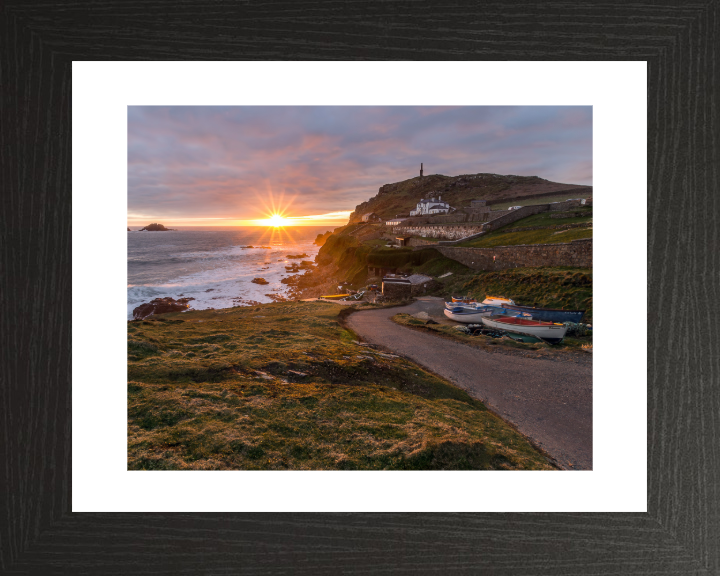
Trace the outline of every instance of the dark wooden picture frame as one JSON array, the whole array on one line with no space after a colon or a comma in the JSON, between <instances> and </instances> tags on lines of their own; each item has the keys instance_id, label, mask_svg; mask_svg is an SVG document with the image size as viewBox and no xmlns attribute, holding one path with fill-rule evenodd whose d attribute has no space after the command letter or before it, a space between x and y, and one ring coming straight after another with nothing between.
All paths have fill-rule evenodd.
<instances>
[{"instance_id":1,"label":"dark wooden picture frame","mask_svg":"<svg viewBox=\"0 0 720 576\"><path fill-rule=\"evenodd\" d=\"M716 223L720 156L720 29L717 0L685 3L654 1L635 3L459 3L447 5L384 3L232 3L213 1L200 5L152 0L138 5L110 1L49 5L7 1L0 6L0 187L4 200L0 225L2 358L0 365L0 433L3 464L0 477L0 574L313 574L424 573L563 574L717 574L720 570L720 358L712 297L718 294L720 247ZM648 513L574 514L92 514L71 512L71 76L72 60L165 60L382 59L413 60L641 60L648 64ZM628 327L643 330L643 318L629 318Z\"/></svg>"}]
</instances>

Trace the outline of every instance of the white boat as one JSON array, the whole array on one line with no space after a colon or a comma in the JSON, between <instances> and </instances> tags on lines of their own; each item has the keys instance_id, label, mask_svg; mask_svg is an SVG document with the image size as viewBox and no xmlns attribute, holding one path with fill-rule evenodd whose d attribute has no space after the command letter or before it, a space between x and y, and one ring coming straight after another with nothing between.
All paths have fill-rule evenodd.
<instances>
[{"instance_id":1,"label":"white boat","mask_svg":"<svg viewBox=\"0 0 720 576\"><path fill-rule=\"evenodd\" d=\"M515 305L514 301L510 299L489 296L488 295L482 303L484 305L503 307L506 305Z\"/></svg>"},{"instance_id":2,"label":"white boat","mask_svg":"<svg viewBox=\"0 0 720 576\"><path fill-rule=\"evenodd\" d=\"M482 323L487 327L517 334L533 336L552 344L559 343L564 337L567 330L567 326L555 323L529 319L525 317L519 317L506 314L497 314L495 315L486 315L481 317Z\"/></svg>"},{"instance_id":3,"label":"white boat","mask_svg":"<svg viewBox=\"0 0 720 576\"><path fill-rule=\"evenodd\" d=\"M479 303L475 302L471 303L453 302L445 302L445 307L448 309L460 308L475 309L478 307L483 307L483 305Z\"/></svg>"},{"instance_id":4,"label":"white boat","mask_svg":"<svg viewBox=\"0 0 720 576\"><path fill-rule=\"evenodd\" d=\"M524 313L499 308L491 306L478 306L477 308L459 307L444 310L444 315L453 321L470 324L475 324L480 322L482 317L486 316L497 315L500 311L509 317L520 315ZM529 314L527 317L530 318Z\"/></svg>"}]
</instances>

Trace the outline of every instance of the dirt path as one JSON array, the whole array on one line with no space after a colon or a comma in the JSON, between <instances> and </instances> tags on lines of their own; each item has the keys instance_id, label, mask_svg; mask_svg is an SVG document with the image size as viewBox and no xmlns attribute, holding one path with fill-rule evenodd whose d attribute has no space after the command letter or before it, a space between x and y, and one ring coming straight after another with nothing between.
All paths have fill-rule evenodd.
<instances>
[{"instance_id":1,"label":"dirt path","mask_svg":"<svg viewBox=\"0 0 720 576\"><path fill-rule=\"evenodd\" d=\"M425 298L405 307L358 311L347 318L347 325L367 342L378 345L408 358L466 390L474 397L481 400L496 413L516 426L524 434L553 457L563 469L592 470L592 367L569 362L523 358L496 353L490 353L450 340L407 328L392 322L391 317L401 312L413 314L424 310L434 320L446 322L442 312L444 305L441 299Z\"/></svg>"}]
</instances>

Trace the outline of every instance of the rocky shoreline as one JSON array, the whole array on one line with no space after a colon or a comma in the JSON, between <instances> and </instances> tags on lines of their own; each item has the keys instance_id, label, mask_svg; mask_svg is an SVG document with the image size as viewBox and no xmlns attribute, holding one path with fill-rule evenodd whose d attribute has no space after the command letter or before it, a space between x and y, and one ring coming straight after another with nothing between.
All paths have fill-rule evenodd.
<instances>
[{"instance_id":1,"label":"rocky shoreline","mask_svg":"<svg viewBox=\"0 0 720 576\"><path fill-rule=\"evenodd\" d=\"M190 309L188 302L195 298L180 298L176 300L170 297L157 298L148 303L140 305L133 310L133 320L142 320L152 315L183 311Z\"/></svg>"}]
</instances>

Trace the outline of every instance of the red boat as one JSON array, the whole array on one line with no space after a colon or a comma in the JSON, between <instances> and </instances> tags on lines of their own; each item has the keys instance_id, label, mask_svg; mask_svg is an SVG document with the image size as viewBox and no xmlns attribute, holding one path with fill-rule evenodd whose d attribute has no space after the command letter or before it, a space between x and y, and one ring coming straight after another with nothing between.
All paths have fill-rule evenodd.
<instances>
[{"instance_id":1,"label":"red boat","mask_svg":"<svg viewBox=\"0 0 720 576\"><path fill-rule=\"evenodd\" d=\"M568 328L561 324L504 315L495 315L481 318L483 324L489 327L513 333L537 337L551 344L556 344L562 341Z\"/></svg>"}]
</instances>

